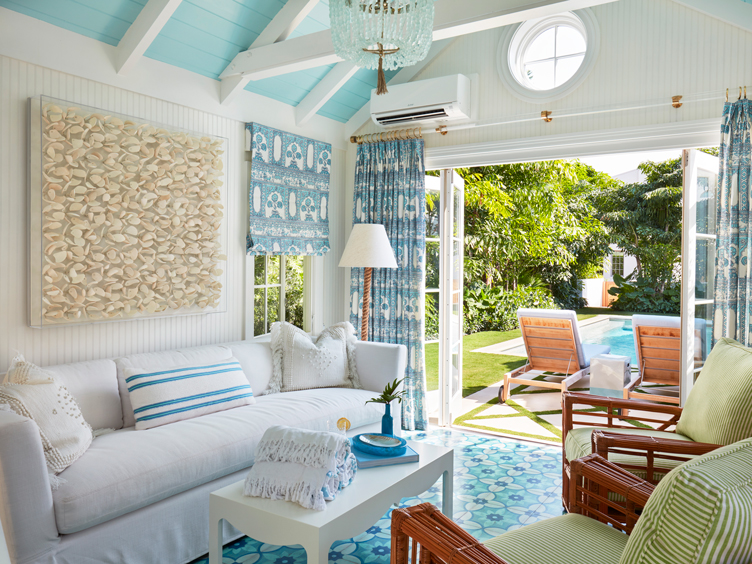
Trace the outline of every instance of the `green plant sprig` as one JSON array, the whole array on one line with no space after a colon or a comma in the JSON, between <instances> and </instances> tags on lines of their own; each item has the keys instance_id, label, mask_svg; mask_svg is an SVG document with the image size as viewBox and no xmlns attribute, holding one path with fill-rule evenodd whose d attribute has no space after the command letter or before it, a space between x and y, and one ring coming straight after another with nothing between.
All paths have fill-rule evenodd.
<instances>
[{"instance_id":1,"label":"green plant sprig","mask_svg":"<svg viewBox=\"0 0 752 564\"><path fill-rule=\"evenodd\" d=\"M378 403L387 404L396 399L401 403L403 397L406 392L403 390L398 392L397 389L404 380L404 378L399 380L395 379L392 383L387 383L383 392L378 396L366 401L365 403Z\"/></svg>"}]
</instances>

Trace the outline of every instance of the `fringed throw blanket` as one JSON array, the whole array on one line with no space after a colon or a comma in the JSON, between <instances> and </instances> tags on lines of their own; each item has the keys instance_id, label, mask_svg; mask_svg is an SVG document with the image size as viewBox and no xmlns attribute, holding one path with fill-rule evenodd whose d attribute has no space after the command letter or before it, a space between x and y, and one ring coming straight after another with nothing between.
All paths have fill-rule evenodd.
<instances>
[{"instance_id":1,"label":"fringed throw blanket","mask_svg":"<svg viewBox=\"0 0 752 564\"><path fill-rule=\"evenodd\" d=\"M322 510L326 508L325 501L332 501L339 491L351 483L357 470L357 461L352 453L349 440L342 434L323 432L317 432L283 426L273 426L266 431L256 450L255 462L246 479L244 489L244 495L280 500L292 501L310 509Z\"/></svg>"}]
</instances>

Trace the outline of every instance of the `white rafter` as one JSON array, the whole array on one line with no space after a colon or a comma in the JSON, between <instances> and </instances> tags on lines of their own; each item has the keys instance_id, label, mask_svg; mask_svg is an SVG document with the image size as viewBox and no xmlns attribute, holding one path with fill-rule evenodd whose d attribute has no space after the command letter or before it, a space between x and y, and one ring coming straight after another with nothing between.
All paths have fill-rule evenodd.
<instances>
[{"instance_id":1,"label":"white rafter","mask_svg":"<svg viewBox=\"0 0 752 564\"><path fill-rule=\"evenodd\" d=\"M535 18L572 10L613 2L618 0L474 0L470 2L453 0L436 0L433 39L440 40L499 27ZM220 76L224 79L236 75L242 75L253 80L271 77L342 61L333 50L330 29L274 44L248 50L237 55Z\"/></svg>"},{"instance_id":2,"label":"white rafter","mask_svg":"<svg viewBox=\"0 0 752 564\"><path fill-rule=\"evenodd\" d=\"M298 126L305 124L357 71L360 68L352 62L338 62L326 75L305 97L296 108L296 122Z\"/></svg>"},{"instance_id":3,"label":"white rafter","mask_svg":"<svg viewBox=\"0 0 752 564\"><path fill-rule=\"evenodd\" d=\"M434 59L452 43L455 39L443 39L445 40L434 41L425 59L411 66L402 69L388 82L388 86L392 86L409 82L418 74ZM345 125L345 133L348 138L364 125L370 118L370 102L366 102L348 121Z\"/></svg>"},{"instance_id":4,"label":"white rafter","mask_svg":"<svg viewBox=\"0 0 752 564\"><path fill-rule=\"evenodd\" d=\"M128 72L145 52L180 4L182 0L149 0L126 32L118 44L115 64L117 73L122 75Z\"/></svg>"},{"instance_id":5,"label":"white rafter","mask_svg":"<svg viewBox=\"0 0 752 564\"><path fill-rule=\"evenodd\" d=\"M251 45L248 50L242 53L248 53L252 50L284 41L307 16L319 0L288 0L272 20L259 35ZM227 103L239 92L244 88L253 77L245 76L232 72L225 78L226 73L232 70L239 56L235 58L222 73L221 77L220 93L221 103Z\"/></svg>"},{"instance_id":6,"label":"white rafter","mask_svg":"<svg viewBox=\"0 0 752 564\"><path fill-rule=\"evenodd\" d=\"M748 31L752 31L752 4L738 0L674 0L675 2L727 23L741 28Z\"/></svg>"}]
</instances>

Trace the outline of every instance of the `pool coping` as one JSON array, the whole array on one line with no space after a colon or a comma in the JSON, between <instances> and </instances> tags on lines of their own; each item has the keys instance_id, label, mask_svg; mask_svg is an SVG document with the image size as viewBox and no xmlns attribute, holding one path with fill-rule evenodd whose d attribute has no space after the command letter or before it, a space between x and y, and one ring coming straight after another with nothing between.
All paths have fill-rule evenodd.
<instances>
[{"instance_id":1,"label":"pool coping","mask_svg":"<svg viewBox=\"0 0 752 564\"><path fill-rule=\"evenodd\" d=\"M470 351L476 353L499 354L503 354L507 351L525 345L522 336L508 341L505 341ZM594 317L578 322L579 327L585 327L597 323L614 319L618 320L627 319L631 319L631 316L627 316L611 314L606 315L601 314Z\"/></svg>"}]
</instances>

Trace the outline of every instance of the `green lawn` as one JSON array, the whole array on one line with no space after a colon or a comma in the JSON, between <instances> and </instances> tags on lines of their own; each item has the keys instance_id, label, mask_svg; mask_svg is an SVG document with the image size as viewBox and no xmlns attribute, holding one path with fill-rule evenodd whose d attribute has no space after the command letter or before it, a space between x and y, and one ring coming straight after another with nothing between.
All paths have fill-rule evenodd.
<instances>
[{"instance_id":1,"label":"green lawn","mask_svg":"<svg viewBox=\"0 0 752 564\"><path fill-rule=\"evenodd\" d=\"M502 332L498 331L482 332L464 336L463 343L463 398L500 381L506 373L524 364L526 359L520 357L485 353L473 353L472 350L520 337L521 333L519 329ZM427 391L438 390L438 343L427 344L425 349L426 365ZM578 319L582 320L590 318L601 313L615 313L606 309L604 311L592 311L578 310Z\"/></svg>"}]
</instances>

